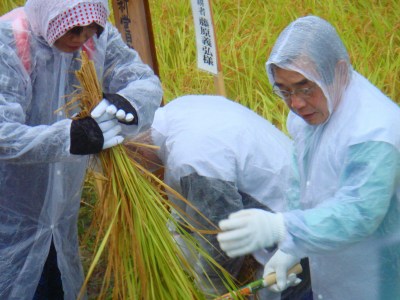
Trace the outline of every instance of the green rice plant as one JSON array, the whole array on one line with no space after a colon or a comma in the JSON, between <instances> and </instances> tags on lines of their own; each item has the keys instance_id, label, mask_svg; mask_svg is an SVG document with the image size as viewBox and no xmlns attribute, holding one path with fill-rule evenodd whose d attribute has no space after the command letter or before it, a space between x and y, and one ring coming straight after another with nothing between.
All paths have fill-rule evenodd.
<instances>
[{"instance_id":1,"label":"green rice plant","mask_svg":"<svg viewBox=\"0 0 400 300\"><path fill-rule=\"evenodd\" d=\"M278 35L285 26L298 17L311 14L323 17L335 26L348 50L353 67L366 77L397 103L400 103L400 1L392 0L327 0L323 1L317 0L266 1L262 0L213 0L212 5L216 33L228 97L251 108L280 128L285 131L287 109L283 103L273 95L265 71L265 62ZM161 79L164 91L164 98L166 102L185 94L215 94L212 75L197 69L194 28L189 0L177 0L171 1L149 0L152 17L154 34ZM17 6L23 5L24 0L1 0L0 15ZM91 189L83 198L83 207L92 210L93 203L87 200L93 196ZM98 266L93 272L92 279L98 272L102 278L102 270ZM82 250L89 248L87 243L82 243ZM105 230L98 235L104 238ZM81 219L90 217L85 214ZM105 247L104 251L112 255Z\"/></svg>"},{"instance_id":2,"label":"green rice plant","mask_svg":"<svg viewBox=\"0 0 400 300\"><path fill-rule=\"evenodd\" d=\"M395 0L377 1L328 0L324 1L311 0L273 1L249 0L219 0L212 2L215 28L227 93L229 98L251 108L269 120L279 128L285 130L287 110L281 101L272 94L265 70L265 64L276 38L283 28L298 17L312 14L327 19L337 30L349 52L351 61L355 69L365 76L398 104L400 100L400 2ZM186 0L165 1L149 0L151 10L160 74L167 102L183 94L215 94L212 76L196 68L196 56L194 28L191 13L190 1Z\"/></svg>"},{"instance_id":3,"label":"green rice plant","mask_svg":"<svg viewBox=\"0 0 400 300\"><path fill-rule=\"evenodd\" d=\"M25 1L23 0L2 0L2 2L0 6L0 15L2 15L6 13L19 6L23 5Z\"/></svg>"},{"instance_id":4,"label":"green rice plant","mask_svg":"<svg viewBox=\"0 0 400 300\"><path fill-rule=\"evenodd\" d=\"M82 294L101 257L105 253L107 257L102 286L97 299L105 299L110 296L115 299L204 299L211 295L204 295L197 286L196 273L193 266L189 264L169 230L167 225L172 223L182 235L191 248L198 253L214 268L219 270L225 285L229 291L234 290L236 286L228 273L224 270L199 246L194 238L183 228L188 226L192 230L196 230L189 222L179 223L171 216L170 209L176 209L165 197L165 191L184 201L190 206L190 203L166 185L157 177L146 169L129 155L124 145L119 145L100 153L98 157L100 164L101 175L98 180L100 187L95 207L93 227L98 233L95 245L94 255L82 290ZM86 117L101 97L101 88L97 80L94 65L83 52L82 67L76 74L83 89L67 105L66 109L71 106L75 106L78 100L82 110L79 117ZM207 285L213 286L212 282L208 279ZM187 216L181 214L183 221Z\"/></svg>"},{"instance_id":5,"label":"green rice plant","mask_svg":"<svg viewBox=\"0 0 400 300\"><path fill-rule=\"evenodd\" d=\"M285 26L298 17L313 14L325 18L336 27L349 52L352 63L356 70L365 76L396 102L400 103L400 2L395 0L374 1L348 0L337 1L333 0L320 1L316 0L267 1L255 0L220 0L211 2L213 11L216 34L228 97L256 111L284 131L287 109L272 95L266 75L264 65L277 36ZM165 103L183 94L215 94L212 75L197 69L194 28L189 0L177 0L171 1L149 0L161 79L163 84ZM23 5L24 0L4 0L0 8L0 13L4 13L19 5Z\"/></svg>"}]
</instances>

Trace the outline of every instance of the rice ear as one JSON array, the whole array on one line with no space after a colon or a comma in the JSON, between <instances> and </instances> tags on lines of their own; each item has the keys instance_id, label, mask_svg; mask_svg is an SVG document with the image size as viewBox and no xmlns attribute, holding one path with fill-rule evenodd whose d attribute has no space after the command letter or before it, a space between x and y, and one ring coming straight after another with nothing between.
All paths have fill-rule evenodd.
<instances>
[{"instance_id":1,"label":"rice ear","mask_svg":"<svg viewBox=\"0 0 400 300\"><path fill-rule=\"evenodd\" d=\"M175 209L167 199L166 192L173 193L178 199L190 203L156 176L137 162L136 154L129 153L129 149L122 144L103 151L97 155L100 163L101 174L96 176L96 183L98 187L97 200L94 207L94 218L90 229L98 233L95 243L95 253L80 293L79 298L83 296L86 287L101 257L107 256L102 287L97 299L105 299L111 296L114 299L206 299L195 283L196 274L193 266L188 263L169 230L168 224L172 222L188 243L198 253L213 267L221 271L224 283L229 291L237 288L231 276L209 256L205 250L201 249L197 242L183 227L196 231L187 218L185 224L179 223L171 217L170 209ZM89 61L85 53L82 53L82 67L76 74L81 85L81 89L74 102L75 106L78 100L82 111L79 116L87 116L102 97L102 91L97 79L93 62ZM185 220L183 212L181 217Z\"/></svg>"}]
</instances>

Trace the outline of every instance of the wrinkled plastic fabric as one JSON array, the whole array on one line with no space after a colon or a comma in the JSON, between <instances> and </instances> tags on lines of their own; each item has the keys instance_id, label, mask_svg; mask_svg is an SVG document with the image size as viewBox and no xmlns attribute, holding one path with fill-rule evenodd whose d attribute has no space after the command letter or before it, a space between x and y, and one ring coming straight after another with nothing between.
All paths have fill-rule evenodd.
<instances>
[{"instance_id":1,"label":"wrinkled plastic fabric","mask_svg":"<svg viewBox=\"0 0 400 300\"><path fill-rule=\"evenodd\" d=\"M324 20L314 16L300 18L290 24L282 32L279 36L272 50L266 65L267 74L272 86L274 83L272 64L282 68L298 72L313 82L317 83L324 93L327 98L329 112L331 113L338 104L349 80L350 80L352 67L350 63L348 54L336 31L329 23ZM337 66L338 61L343 61L343 65Z\"/></svg>"},{"instance_id":2,"label":"wrinkled plastic fabric","mask_svg":"<svg viewBox=\"0 0 400 300\"><path fill-rule=\"evenodd\" d=\"M178 98L157 110L152 124L153 138L156 144L160 145L159 155L166 166L165 180L180 192L181 190L180 181L182 177L195 173L202 176L233 182L238 191L249 195L274 211L282 211L286 208L282 186L286 186L287 179L291 173L290 166L292 143L289 138L270 123L249 109L237 103L219 96L192 95Z\"/></svg>"},{"instance_id":3,"label":"wrinkled plastic fabric","mask_svg":"<svg viewBox=\"0 0 400 300\"><path fill-rule=\"evenodd\" d=\"M187 205L185 211L194 227L198 229L215 231L216 227L212 224L217 224L220 219L227 218L229 214L234 212L243 208L244 202L234 183L208 177L198 175L196 172L192 174L182 177L180 181L181 190L184 197L190 201L193 207ZM196 232L191 233L197 240L202 249L206 250L209 255L219 264L233 276L237 276L245 257L231 259L220 248L215 234L203 234L207 241L200 237ZM219 272L213 266L209 265L202 255L197 252L197 256L193 263L194 268L197 274L206 273L209 277L217 289L219 295L226 293L226 289L224 285L221 281ZM203 290L207 287L206 282L202 282ZM199 209L203 216L197 212L195 208ZM206 216L207 220L202 217ZM209 287L210 292L213 290Z\"/></svg>"},{"instance_id":4,"label":"wrinkled plastic fabric","mask_svg":"<svg viewBox=\"0 0 400 300\"><path fill-rule=\"evenodd\" d=\"M301 210L293 210L284 214L289 236L281 246L283 251L301 257L308 256L311 264L312 287L315 298L328 299L397 299L400 294L400 234L400 130L400 108L362 76L352 69L350 65L341 72L334 72L337 62L348 56L343 54L344 47L336 33L325 21L315 17L306 17L297 20L286 29L279 38L266 65L271 83L274 83L271 64L299 72L319 85L324 92L330 107L330 117L324 124L312 126L293 113L289 113L287 124L289 132L293 138L300 180L298 193L292 193L289 199L289 207L300 206ZM321 38L328 42L323 43Z\"/></svg>"},{"instance_id":5,"label":"wrinkled plastic fabric","mask_svg":"<svg viewBox=\"0 0 400 300\"><path fill-rule=\"evenodd\" d=\"M289 138L267 121L252 111L234 102L219 96L204 96L194 95L177 98L158 110L157 109L152 127L153 142L160 147L159 154L165 166L165 182L186 197L209 219L216 224L230 213L244 208L255 207L277 211L282 211L286 209L284 196L289 175L291 174L290 167L292 144ZM234 274L238 272L241 264L240 260L231 260L208 245L203 245L221 263ZM176 202L181 209L208 229L215 229L201 221L193 209L181 202ZM219 246L214 236L209 238L213 245L219 250Z\"/></svg>"},{"instance_id":6,"label":"wrinkled plastic fabric","mask_svg":"<svg viewBox=\"0 0 400 300\"><path fill-rule=\"evenodd\" d=\"M0 299L32 299L53 238L58 257L58 265L61 272L65 299L76 299L83 280L83 276L78 249L77 230L77 220L82 186L88 161L88 156L77 156L69 154L70 144L70 129L71 121L63 111L54 113L71 99L67 96L74 92L74 86L78 85L74 72L80 68L79 53L63 53L56 49L48 46L44 39L31 31L29 27L20 32L11 29L16 15L24 19L23 9L18 9L12 12L14 18L0 21L0 271ZM115 28L108 23L100 38L95 37L88 41L92 46L87 46L89 55L95 61L98 77L102 82L104 92L119 93L131 102L138 112L139 118L139 126L124 126L124 135L133 135L140 131L150 127L154 112L160 103L162 93L159 80L148 66L142 64L136 52L126 46ZM29 64L25 64L18 54L17 43L28 45L24 52ZM50 10L52 3L69 3L73 1L46 1ZM21 43L15 39L21 36L27 38Z\"/></svg>"}]
</instances>

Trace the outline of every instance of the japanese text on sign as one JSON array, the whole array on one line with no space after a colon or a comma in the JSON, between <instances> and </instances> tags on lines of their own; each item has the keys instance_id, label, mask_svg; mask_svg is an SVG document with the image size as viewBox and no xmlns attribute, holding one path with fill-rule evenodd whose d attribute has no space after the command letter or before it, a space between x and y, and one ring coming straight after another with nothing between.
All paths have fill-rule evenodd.
<instances>
[{"instance_id":1,"label":"japanese text on sign","mask_svg":"<svg viewBox=\"0 0 400 300\"><path fill-rule=\"evenodd\" d=\"M218 74L218 61L214 31L209 2L208 0L191 0L192 10L194 20L196 37L197 59L197 64L198 68L212 73L216 75Z\"/></svg>"},{"instance_id":2,"label":"japanese text on sign","mask_svg":"<svg viewBox=\"0 0 400 300\"><path fill-rule=\"evenodd\" d=\"M128 9L128 4L129 0L118 0L117 2L119 13L120 11L120 19L119 21L122 26L123 24L123 32L125 36L125 41L127 45L131 48L133 48L133 40L132 33L130 29L131 20L129 16Z\"/></svg>"}]
</instances>

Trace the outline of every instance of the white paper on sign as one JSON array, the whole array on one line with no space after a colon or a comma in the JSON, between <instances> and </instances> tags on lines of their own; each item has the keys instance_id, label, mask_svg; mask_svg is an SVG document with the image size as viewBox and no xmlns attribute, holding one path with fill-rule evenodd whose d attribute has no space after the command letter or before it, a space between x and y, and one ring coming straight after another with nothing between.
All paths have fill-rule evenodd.
<instances>
[{"instance_id":1,"label":"white paper on sign","mask_svg":"<svg viewBox=\"0 0 400 300\"><path fill-rule=\"evenodd\" d=\"M194 20L196 38L197 58L197 64L198 68L209 72L216 75L218 74L218 58L216 48L216 44L213 25L211 14L210 5L208 0L191 0L192 11Z\"/></svg>"}]
</instances>

